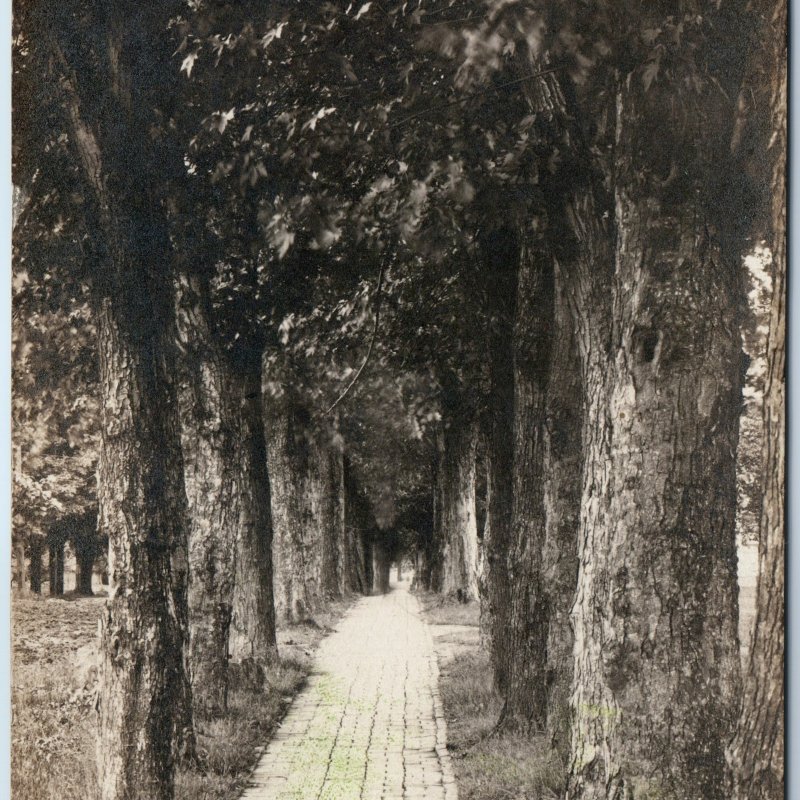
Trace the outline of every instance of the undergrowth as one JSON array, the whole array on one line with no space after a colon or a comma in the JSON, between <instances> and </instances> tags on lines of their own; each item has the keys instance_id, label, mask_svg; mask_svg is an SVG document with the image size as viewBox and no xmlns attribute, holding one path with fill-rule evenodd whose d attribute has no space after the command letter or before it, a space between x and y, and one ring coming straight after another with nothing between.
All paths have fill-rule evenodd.
<instances>
[{"instance_id":1,"label":"undergrowth","mask_svg":"<svg viewBox=\"0 0 800 800\"><path fill-rule=\"evenodd\" d=\"M496 728L502 707L502 700L495 690L489 654L480 645L475 632L463 636L451 659L440 663L440 694L448 724L448 748L451 752L458 786L460 800L549 800L562 796L567 768L550 748L544 737L530 737L509 733L497 733ZM464 604L423 594L421 600L427 620L435 626L459 625L477 627L478 620L477 604ZM449 633L448 640L452 647L453 637Z\"/></svg>"},{"instance_id":2,"label":"undergrowth","mask_svg":"<svg viewBox=\"0 0 800 800\"><path fill-rule=\"evenodd\" d=\"M11 777L11 797L16 800L98 800L95 748L94 686L84 685L87 673L79 657L95 639L97 620L103 601L91 598L70 603L58 600L28 599L14 603L12 632L13 638ZM314 647L332 627L349 603L337 602L317 616L316 624L278 630L282 659L270 669L262 691L234 685L229 688L228 709L223 716L196 721L197 761L177 768L175 800L236 800L240 795L261 752L309 672Z\"/></svg>"}]
</instances>

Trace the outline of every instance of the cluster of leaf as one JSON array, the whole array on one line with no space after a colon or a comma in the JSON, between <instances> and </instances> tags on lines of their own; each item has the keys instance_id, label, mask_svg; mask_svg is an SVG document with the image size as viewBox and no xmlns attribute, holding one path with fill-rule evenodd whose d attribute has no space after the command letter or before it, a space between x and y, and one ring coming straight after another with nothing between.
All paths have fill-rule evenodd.
<instances>
[{"instance_id":1,"label":"cluster of leaf","mask_svg":"<svg viewBox=\"0 0 800 800\"><path fill-rule=\"evenodd\" d=\"M378 459L367 428L386 441L422 442L438 421L438 393L444 382L455 383L477 409L486 390L485 331L490 323L476 248L479 237L501 225L528 225L548 209L548 194L578 178L587 165L576 160L575 136L609 185L614 168L616 94L623 79L638 87L641 117L651 123L637 126L636 179L666 195L698 187L698 177L729 143L751 20L742 0L710 9L699 3L643 3L639 0L452 0L302 4L294 0L232 3L194 0L177 4L166 38L178 42L168 81L152 83L167 87L170 118L155 133L178 141L188 171L170 192L173 245L185 268L204 272L211 287L217 335L234 352L266 352L267 383L277 395L289 387L316 416L323 416L369 357L366 375L344 402L354 422L347 439ZM15 125L18 132L14 174L31 196L20 226L20 259L46 292L62 295L61 309L78 296L93 225L64 121L63 87L69 76L27 19L27 6L18 17L15 45ZM79 61L101 76L96 38L103 26L79 4L67 2L48 21L89 36L66 38ZM547 74L559 76L570 124L533 111L532 93ZM711 205L732 197L728 170L716 170L720 185L702 185ZM102 101L85 98L90 112L102 120ZM70 280L48 281L50 263ZM400 480L387 463L385 481Z\"/></svg>"},{"instance_id":2,"label":"cluster of leaf","mask_svg":"<svg viewBox=\"0 0 800 800\"><path fill-rule=\"evenodd\" d=\"M175 132L184 149L189 172L171 194L173 244L186 266L209 276L220 339L231 349L267 349L267 375L282 376L278 388L290 381L312 410L325 409L340 393L364 358L377 310L376 274L383 272L383 321L370 370L377 372L376 385L360 397L360 414L369 419L368 404L390 395L395 383L426 387L419 396L407 388L397 430L419 442L437 418L430 390L444 374L457 374L466 386L482 384L480 327L466 324L479 309L467 274L475 235L491 214L522 213L528 203L531 163L527 127L520 102L508 115L510 97L494 92L471 96L454 80L452 63L421 43L425 31L459 15L458 3L399 4L388 10L377 3L301 5L291 2L233 4L196 1L183 8L164 35L180 37L174 70L186 76L181 84L168 81ZM33 7L18 16L15 43L15 180L25 185L29 198L17 232L17 260L33 279L33 284L65 314L79 298L97 231L66 126L63 91L73 77L55 55L50 36L36 37L45 22L62 25L67 57L100 77L103 70L99 20L75 3L65 3L44 22ZM103 120L102 95L82 98L88 117ZM20 306L20 312L32 325L38 317Z\"/></svg>"},{"instance_id":3,"label":"cluster of leaf","mask_svg":"<svg viewBox=\"0 0 800 800\"><path fill-rule=\"evenodd\" d=\"M44 536L51 525L63 516L83 513L96 504L96 472L100 446L100 419L94 326L87 298L77 298L65 307L49 305L46 293L32 283L26 271L16 271L13 282L14 305L12 347L14 472L12 493L14 534L28 540L33 536Z\"/></svg>"}]
</instances>

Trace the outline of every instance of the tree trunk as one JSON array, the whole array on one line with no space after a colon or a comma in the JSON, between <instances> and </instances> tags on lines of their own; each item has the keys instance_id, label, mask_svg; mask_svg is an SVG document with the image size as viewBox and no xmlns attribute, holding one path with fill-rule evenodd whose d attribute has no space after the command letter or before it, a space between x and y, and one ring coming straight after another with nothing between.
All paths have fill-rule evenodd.
<instances>
[{"instance_id":1,"label":"tree trunk","mask_svg":"<svg viewBox=\"0 0 800 800\"><path fill-rule=\"evenodd\" d=\"M43 573L43 561L44 543L40 537L36 536L31 538L29 545L30 558L29 569L29 573L30 591L36 594L41 594ZM24 586L24 574L20 576ZM24 549L23 551L23 560L24 558Z\"/></svg>"},{"instance_id":2,"label":"tree trunk","mask_svg":"<svg viewBox=\"0 0 800 800\"><path fill-rule=\"evenodd\" d=\"M439 487L439 468L438 457L432 460L431 475L431 505L430 524L423 527L418 533L416 557L415 584L426 591L438 591L440 587L441 570L440 565L441 552L438 543L437 533L440 523L441 507Z\"/></svg>"},{"instance_id":3,"label":"tree trunk","mask_svg":"<svg viewBox=\"0 0 800 800\"><path fill-rule=\"evenodd\" d=\"M27 574L25 551L25 541L20 537L15 540L14 545L15 564L14 565L14 580L16 592L21 595L27 594L28 588Z\"/></svg>"},{"instance_id":4,"label":"tree trunk","mask_svg":"<svg viewBox=\"0 0 800 800\"><path fill-rule=\"evenodd\" d=\"M275 607L278 618L293 623L308 619L318 606L320 581L322 566L322 548L319 539L319 528L312 514L319 509L319 483L310 479L314 455L309 433L310 420L306 411L290 401L270 410L267 435L274 533L274 581Z\"/></svg>"},{"instance_id":5,"label":"tree trunk","mask_svg":"<svg viewBox=\"0 0 800 800\"><path fill-rule=\"evenodd\" d=\"M144 798L167 800L173 796L173 744L176 738L190 746L192 735L180 732L191 723L186 712L190 696L184 662L186 619L186 513L179 425L170 352L164 343L169 326L165 319L172 304L151 295L146 282L137 280L135 264L116 265L126 274L129 291L116 298L103 298L97 303L103 427L99 485L100 527L110 535L110 594L102 620L98 754L101 797L105 800Z\"/></svg>"},{"instance_id":6,"label":"tree trunk","mask_svg":"<svg viewBox=\"0 0 800 800\"><path fill-rule=\"evenodd\" d=\"M581 429L583 408L579 361L568 311L559 282L555 281L555 312L552 359L547 391L546 425L544 435L544 500L546 525L542 564L543 587L547 598L548 614L546 685L547 695L547 734L551 745L566 762L569 756L570 736L569 696L573 675L573 650L574 638L570 620L570 612L575 596L578 570L577 547L580 524L582 455Z\"/></svg>"},{"instance_id":7,"label":"tree trunk","mask_svg":"<svg viewBox=\"0 0 800 800\"><path fill-rule=\"evenodd\" d=\"M90 255L100 368L102 435L98 488L100 530L109 532L110 593L102 619L99 676L99 726L97 744L99 796L103 800L169 800L173 795L175 754L192 754L191 694L184 657L187 640L187 522L173 358L174 306L171 288L173 254L164 205L168 194L185 176L183 149L170 131L169 111L161 105L176 79L171 45L164 33L175 9L165 6L111 6L89 23L100 26L97 40L107 49L98 56L100 73L90 76L69 62L75 48L61 48L56 30L49 42L59 66L72 147L94 201L87 204L94 251Z\"/></svg>"},{"instance_id":8,"label":"tree trunk","mask_svg":"<svg viewBox=\"0 0 800 800\"><path fill-rule=\"evenodd\" d=\"M702 221L703 210L693 193L668 201L642 187L637 124L646 117L639 77L622 87L617 101L616 220L618 234L612 291L613 333L610 358L596 348L612 326L596 314L597 303L577 283L596 287L604 269L586 258L569 280L580 307L576 328L590 347L584 354L584 383L587 393L586 457L578 593L572 618L577 642L573 702L574 721L569 797L618 799L629 797L723 798L724 745L731 735L737 689L738 645L736 630L735 463L739 399L738 279L736 267L727 263ZM598 224L586 218L586 194L569 210L579 238Z\"/></svg>"},{"instance_id":9,"label":"tree trunk","mask_svg":"<svg viewBox=\"0 0 800 800\"><path fill-rule=\"evenodd\" d=\"M461 603L478 600L477 567L477 534L475 488L475 478L476 426L471 422L461 419L457 409L445 409L444 428L440 433L438 477L438 498L440 509L434 534L441 549L441 593L456 596Z\"/></svg>"},{"instance_id":10,"label":"tree trunk","mask_svg":"<svg viewBox=\"0 0 800 800\"><path fill-rule=\"evenodd\" d=\"M491 455L487 446L484 456L485 465L484 484L484 522L479 546L478 561L478 582L480 603L479 608L479 634L481 646L491 653L491 616L489 612L489 574L487 554L488 544L491 537L490 518L488 511L491 500L491 482L490 478L491 470ZM488 442L490 432L483 435Z\"/></svg>"},{"instance_id":11,"label":"tree trunk","mask_svg":"<svg viewBox=\"0 0 800 800\"><path fill-rule=\"evenodd\" d=\"M737 731L728 755L733 775L732 797L736 800L778 800L784 796L784 706L785 536L785 396L786 255L787 57L787 4L781 0L775 3L772 20L776 52L772 102L773 150L775 157L772 178L772 229L773 285L767 358L767 374L763 407L765 439L763 453L763 483L764 495L759 534L759 573L757 591L756 619L744 687L744 696Z\"/></svg>"},{"instance_id":12,"label":"tree trunk","mask_svg":"<svg viewBox=\"0 0 800 800\"><path fill-rule=\"evenodd\" d=\"M508 558L511 541L511 518L513 498L513 454L514 370L512 345L519 252L519 244L513 231L503 229L488 236L482 245L487 281L487 306L490 312L490 323L488 347L490 378L490 429L487 446L489 465L487 477L487 514L484 538L486 582L486 613L490 635L492 663L496 686L501 696L505 696L508 683L509 657L508 648L511 608L510 588L508 578Z\"/></svg>"},{"instance_id":13,"label":"tree trunk","mask_svg":"<svg viewBox=\"0 0 800 800\"><path fill-rule=\"evenodd\" d=\"M336 595L340 597L345 596L356 590L357 577L354 581L357 558L355 547L355 542L352 536L353 530L347 525L347 494L345 484L345 461L343 448L335 441L331 448L332 470L332 496L334 527L334 533L336 548L336 578L337 582ZM338 438L338 415L335 430Z\"/></svg>"},{"instance_id":14,"label":"tree trunk","mask_svg":"<svg viewBox=\"0 0 800 800\"><path fill-rule=\"evenodd\" d=\"M551 255L538 247L535 251L527 241L522 247L517 282L516 317L513 340L514 362L513 491L509 569L507 578L511 593L511 611L508 623L508 640L502 647L508 655L508 681L501 723L502 728L530 733L544 731L546 719L546 672L549 607L542 576L542 560L546 529L544 493L545 416L553 324L553 265Z\"/></svg>"},{"instance_id":15,"label":"tree trunk","mask_svg":"<svg viewBox=\"0 0 800 800\"><path fill-rule=\"evenodd\" d=\"M316 529L315 536L319 543L319 583L317 589L319 597L329 600L340 596L339 570L344 566L340 562L344 533L341 526L342 517L340 507L340 468L341 452L328 441L325 434L316 433L311 440L312 457L308 463L309 470L307 478L305 496L310 505L306 516L307 524Z\"/></svg>"},{"instance_id":16,"label":"tree trunk","mask_svg":"<svg viewBox=\"0 0 800 800\"><path fill-rule=\"evenodd\" d=\"M236 574L230 638L231 660L246 667L252 666L259 675L277 658L276 621L273 588L273 526L270 477L268 473L264 421L261 354L257 353L250 358L244 357L237 366L237 398L240 404L241 428L239 451L239 490L241 501L236 548Z\"/></svg>"},{"instance_id":17,"label":"tree trunk","mask_svg":"<svg viewBox=\"0 0 800 800\"><path fill-rule=\"evenodd\" d=\"M228 676L228 644L234 592L235 551L240 515L239 471L241 462L239 408L229 359L214 339L209 324L210 305L205 280L185 274L180 276L177 303L178 332L186 356L179 393L186 492L190 519L188 554L189 559L188 612L190 635L189 661L191 674L194 714L204 718L220 712L227 707Z\"/></svg>"},{"instance_id":18,"label":"tree trunk","mask_svg":"<svg viewBox=\"0 0 800 800\"><path fill-rule=\"evenodd\" d=\"M373 561L373 583L372 590L373 594L385 594L389 591L390 585L390 579L391 559L383 542L379 539L374 542L372 547Z\"/></svg>"},{"instance_id":19,"label":"tree trunk","mask_svg":"<svg viewBox=\"0 0 800 800\"><path fill-rule=\"evenodd\" d=\"M364 558L365 588L364 593L368 595L372 593L375 580L374 564L375 562L374 549L374 545L372 537L374 534L374 530L366 533L363 539L364 545Z\"/></svg>"},{"instance_id":20,"label":"tree trunk","mask_svg":"<svg viewBox=\"0 0 800 800\"><path fill-rule=\"evenodd\" d=\"M51 542L49 546L48 568L49 574L49 594L52 596L62 596L64 593L64 541L58 542Z\"/></svg>"},{"instance_id":21,"label":"tree trunk","mask_svg":"<svg viewBox=\"0 0 800 800\"><path fill-rule=\"evenodd\" d=\"M359 490L348 462L344 457L342 478L344 493L345 528L348 554L345 560L345 574L347 578L348 591L369 594L371 589L371 556L366 536L372 523L371 514L368 503Z\"/></svg>"},{"instance_id":22,"label":"tree trunk","mask_svg":"<svg viewBox=\"0 0 800 800\"><path fill-rule=\"evenodd\" d=\"M79 548L76 547L75 551L77 572L76 577L76 593L82 596L93 596L93 591L92 586L93 570L95 559L95 547Z\"/></svg>"}]
</instances>

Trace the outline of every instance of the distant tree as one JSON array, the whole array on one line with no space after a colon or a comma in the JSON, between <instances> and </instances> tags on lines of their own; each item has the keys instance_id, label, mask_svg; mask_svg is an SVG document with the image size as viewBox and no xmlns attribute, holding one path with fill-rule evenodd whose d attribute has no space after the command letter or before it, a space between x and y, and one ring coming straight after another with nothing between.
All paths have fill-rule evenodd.
<instances>
[{"instance_id":1,"label":"distant tree","mask_svg":"<svg viewBox=\"0 0 800 800\"><path fill-rule=\"evenodd\" d=\"M62 308L52 307L45 296L47 280L40 284L38 275L33 276L18 262L15 270L13 300L13 382L12 413L14 432L13 536L27 551L30 561L30 589L35 592L41 592L43 551L48 530L63 517L83 515L97 507L96 472L99 453L99 405L94 326L86 299L67 300ZM78 549L92 560L98 548L98 533L94 529L88 541L81 535ZM20 582L24 583L24 560L17 564Z\"/></svg>"}]
</instances>

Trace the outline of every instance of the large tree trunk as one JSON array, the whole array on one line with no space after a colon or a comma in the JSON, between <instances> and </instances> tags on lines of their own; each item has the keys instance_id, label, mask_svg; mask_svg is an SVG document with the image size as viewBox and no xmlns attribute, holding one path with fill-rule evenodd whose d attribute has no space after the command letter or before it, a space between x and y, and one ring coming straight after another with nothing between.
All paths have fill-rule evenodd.
<instances>
[{"instance_id":1,"label":"large tree trunk","mask_svg":"<svg viewBox=\"0 0 800 800\"><path fill-rule=\"evenodd\" d=\"M63 71L61 83L70 129L70 141L95 202L86 205L96 237L92 279L98 335L102 405L102 441L98 487L100 529L109 532L110 593L101 624L99 727L97 743L99 795L104 800L169 800L173 795L175 754L192 752L191 694L184 657L187 633L187 520L173 362L174 306L171 288L173 257L164 205L167 194L186 175L182 149L171 135L163 99L172 96L170 83L176 79L167 27L176 9L170 5L123 5L104 8L101 17L88 22L101 26L100 81L69 63L75 47L60 48L57 29L50 41L55 61ZM84 103L99 91L101 102Z\"/></svg>"},{"instance_id":2,"label":"large tree trunk","mask_svg":"<svg viewBox=\"0 0 800 800\"><path fill-rule=\"evenodd\" d=\"M730 738L737 687L738 645L736 630L735 463L739 399L738 279L736 267L726 262L703 222L703 211L694 194L667 201L642 186L637 123L648 115L639 77L620 89L618 100L616 195L617 242L613 285L613 334L609 358L595 346L612 326L599 322L577 282L596 286L604 270L586 258L569 280L579 305L577 330L588 334L583 366L587 396L586 457L578 593L573 615L576 639L573 751L569 796L587 798L648 797L723 798L724 743ZM570 210L579 237L594 225L575 202Z\"/></svg>"},{"instance_id":3,"label":"large tree trunk","mask_svg":"<svg viewBox=\"0 0 800 800\"><path fill-rule=\"evenodd\" d=\"M228 684L228 643L233 602L236 542L240 515L239 471L241 462L239 410L230 363L210 328L208 291L202 278L184 274L180 276L177 310L178 330L186 357L179 393L186 492L190 517L188 609L190 634L189 660L191 673L193 703L195 715L208 716L226 709Z\"/></svg>"},{"instance_id":4,"label":"large tree trunk","mask_svg":"<svg viewBox=\"0 0 800 800\"><path fill-rule=\"evenodd\" d=\"M514 372L512 343L516 296L517 272L519 260L519 244L514 231L503 229L491 234L481 243L487 278L486 290L490 321L488 348L490 377L488 456L486 530L484 534L486 584L485 601L495 682L500 694L504 697L508 686L509 654L508 648L511 610L510 586L508 579L508 558L511 541L511 521L513 498L513 452Z\"/></svg>"},{"instance_id":5,"label":"large tree trunk","mask_svg":"<svg viewBox=\"0 0 800 800\"><path fill-rule=\"evenodd\" d=\"M185 642L186 511L177 406L172 381L174 370L164 341L171 304L153 295L145 280L136 280L137 266L123 263L113 265L125 272L129 291L116 298L103 298L97 303L103 427L99 488L100 524L110 535L110 595L103 615L100 678L100 727L98 749L101 797L105 800L147 798L170 799L173 793L173 740L188 723L185 704L189 696L183 657Z\"/></svg>"},{"instance_id":6,"label":"large tree trunk","mask_svg":"<svg viewBox=\"0 0 800 800\"><path fill-rule=\"evenodd\" d=\"M439 438L438 490L437 494L440 507L434 534L441 552L441 585L437 588L442 594L455 596L462 602L478 600L477 565L477 531L475 485L476 471L475 459L477 427L472 421L463 419L458 409L444 408L443 428Z\"/></svg>"},{"instance_id":7,"label":"large tree trunk","mask_svg":"<svg viewBox=\"0 0 800 800\"><path fill-rule=\"evenodd\" d=\"M513 493L509 569L507 579L511 588L511 609L508 632L509 640L503 645L509 657L507 686L501 724L504 728L533 732L544 731L546 719L546 674L549 607L542 576L542 560L546 530L544 494L545 415L553 323L553 263L550 254L539 249L534 252L526 241L521 253L517 285L516 318L514 329L514 410Z\"/></svg>"},{"instance_id":8,"label":"large tree trunk","mask_svg":"<svg viewBox=\"0 0 800 800\"><path fill-rule=\"evenodd\" d=\"M577 547L580 523L582 455L581 433L583 408L579 361L571 325L560 282L556 279L555 294L555 312L552 359L547 391L546 425L544 435L544 501L546 521L545 541L542 557L542 575L548 610L546 686L547 694L547 734L551 745L564 760L568 760L570 741L569 697L573 675L573 650L574 638L569 614L575 597L578 570Z\"/></svg>"},{"instance_id":9,"label":"large tree trunk","mask_svg":"<svg viewBox=\"0 0 800 800\"><path fill-rule=\"evenodd\" d=\"M276 622L273 588L273 526L270 477L268 473L264 421L261 353L254 353L237 360L237 398L240 405L239 482L240 514L236 544L236 563L235 586L230 637L230 657L236 663L254 667L259 674L277 657Z\"/></svg>"},{"instance_id":10,"label":"large tree trunk","mask_svg":"<svg viewBox=\"0 0 800 800\"><path fill-rule=\"evenodd\" d=\"M785 337L786 315L786 200L787 112L787 2L777 0L772 21L776 54L772 104L774 165L772 179L772 225L773 289L767 357L768 369L764 397L763 502L759 535L759 569L756 616L748 666L744 684L744 697L736 735L729 752L733 776L733 799L738 800L778 800L784 796L784 690L785 534Z\"/></svg>"}]
</instances>

